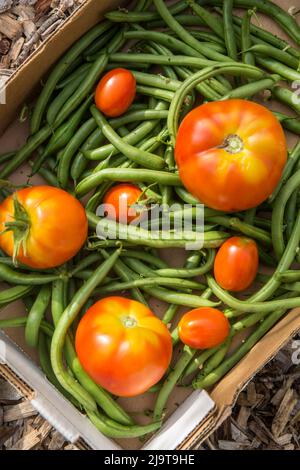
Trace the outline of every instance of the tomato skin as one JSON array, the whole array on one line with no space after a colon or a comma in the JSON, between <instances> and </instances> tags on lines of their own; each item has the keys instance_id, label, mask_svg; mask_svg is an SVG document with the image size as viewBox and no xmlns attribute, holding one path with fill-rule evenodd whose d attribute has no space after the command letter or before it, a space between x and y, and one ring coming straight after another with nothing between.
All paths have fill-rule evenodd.
<instances>
[{"instance_id":1,"label":"tomato skin","mask_svg":"<svg viewBox=\"0 0 300 470\"><path fill-rule=\"evenodd\" d=\"M183 315L178 326L179 332L179 336L182 342L194 349L208 349L216 346L224 342L228 335L229 335L230 327L229 321L221 311L217 309L208 307L201 307L192 310Z\"/></svg>"},{"instance_id":2,"label":"tomato skin","mask_svg":"<svg viewBox=\"0 0 300 470\"><path fill-rule=\"evenodd\" d=\"M114 296L105 298L95 303L86 313L81 320L76 333L75 344L78 357L84 369L96 383L117 396L135 396L143 393L160 380L168 368L172 354L172 341L170 333L164 324L143 304L127 298Z\"/></svg>"},{"instance_id":3,"label":"tomato skin","mask_svg":"<svg viewBox=\"0 0 300 470\"><path fill-rule=\"evenodd\" d=\"M130 207L137 203L143 192L136 186L131 184L126 183L122 183L114 186L106 193L103 199L104 204L111 205L111 207L107 207L108 217L113 219L121 223L129 223L136 219L139 216L140 212L132 207Z\"/></svg>"},{"instance_id":4,"label":"tomato skin","mask_svg":"<svg viewBox=\"0 0 300 470\"><path fill-rule=\"evenodd\" d=\"M234 236L228 239L219 249L214 262L214 275L216 280L221 287L229 291L238 292L247 289L252 283L257 275L259 260L258 248L254 240L243 237Z\"/></svg>"},{"instance_id":5,"label":"tomato skin","mask_svg":"<svg viewBox=\"0 0 300 470\"><path fill-rule=\"evenodd\" d=\"M267 108L253 102L237 99L206 103L194 109L185 117L180 125L177 136L175 150L175 157L179 170L179 174L184 186L196 197L207 206L219 210L231 212L249 209L260 204L272 193L280 179L287 157L287 145L283 130L279 122ZM231 148L228 144L228 138L232 140ZM233 150L234 143L238 147Z\"/></svg>"},{"instance_id":6,"label":"tomato skin","mask_svg":"<svg viewBox=\"0 0 300 470\"><path fill-rule=\"evenodd\" d=\"M49 186L36 186L19 190L15 193L20 204L24 207L30 222L29 232L26 243L26 255L21 246L16 260L33 268L45 269L61 265L73 257L80 249L86 240L88 231L88 225L85 211L80 202L64 190ZM0 231L5 230L5 223L14 221L13 195L9 195L0 205ZM12 230L0 235L0 248L10 256L13 256L14 242Z\"/></svg>"},{"instance_id":7,"label":"tomato skin","mask_svg":"<svg viewBox=\"0 0 300 470\"><path fill-rule=\"evenodd\" d=\"M95 94L95 104L99 110L109 117L118 117L126 112L134 100L136 93L136 81L134 76L129 70L121 68L117 68L110 71L104 75L98 84Z\"/></svg>"}]
</instances>

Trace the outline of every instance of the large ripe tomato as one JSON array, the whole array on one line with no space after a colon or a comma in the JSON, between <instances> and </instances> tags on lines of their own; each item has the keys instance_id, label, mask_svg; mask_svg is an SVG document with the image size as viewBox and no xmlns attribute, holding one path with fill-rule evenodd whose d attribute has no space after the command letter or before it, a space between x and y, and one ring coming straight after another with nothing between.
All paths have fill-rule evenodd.
<instances>
[{"instance_id":1,"label":"large ripe tomato","mask_svg":"<svg viewBox=\"0 0 300 470\"><path fill-rule=\"evenodd\" d=\"M259 258L258 249L254 240L243 237L234 236L227 240L219 249L214 262L214 276L219 285L224 289L236 292L247 289L251 285L255 278L258 270Z\"/></svg>"},{"instance_id":2,"label":"large ripe tomato","mask_svg":"<svg viewBox=\"0 0 300 470\"><path fill-rule=\"evenodd\" d=\"M195 349L206 349L214 347L222 343L227 337L229 335L230 327L229 321L221 311L217 309L208 307L201 307L192 310L183 315L178 326L180 339L185 344Z\"/></svg>"},{"instance_id":3,"label":"large ripe tomato","mask_svg":"<svg viewBox=\"0 0 300 470\"><path fill-rule=\"evenodd\" d=\"M139 215L140 211L134 208L134 205L137 204L139 199L142 195L142 191L135 185L126 183L122 183L114 186L104 195L103 201L107 206L108 217L112 218L121 223L129 223L136 219Z\"/></svg>"},{"instance_id":4,"label":"large ripe tomato","mask_svg":"<svg viewBox=\"0 0 300 470\"><path fill-rule=\"evenodd\" d=\"M172 354L172 342L170 334L165 325L144 305L134 300L113 296L98 301L88 310L81 320L77 329L75 342L77 354L84 369L96 383L117 396L134 396L143 393L160 380L168 368Z\"/></svg>"},{"instance_id":5,"label":"large ripe tomato","mask_svg":"<svg viewBox=\"0 0 300 470\"><path fill-rule=\"evenodd\" d=\"M87 238L88 226L85 211L80 202L64 190L49 186L35 186L33 187L19 190L5 199L0 205L0 248L10 256L14 256L19 261L32 267L42 269L56 267L71 259L80 249Z\"/></svg>"},{"instance_id":6,"label":"large ripe tomato","mask_svg":"<svg viewBox=\"0 0 300 470\"><path fill-rule=\"evenodd\" d=\"M107 116L112 117L116 117L125 113L132 103L136 94L136 81L134 76L129 70L121 68L117 68L110 71L102 77L96 89L95 98L95 103L98 109Z\"/></svg>"},{"instance_id":7,"label":"large ripe tomato","mask_svg":"<svg viewBox=\"0 0 300 470\"><path fill-rule=\"evenodd\" d=\"M245 210L256 206L263 202L273 191L280 179L287 157L287 148L285 136L280 123L268 109L251 101L234 99L207 103L196 108L187 115L180 125L176 141L175 156L178 165L180 177L185 187L202 202L212 208L224 211L236 211Z\"/></svg>"}]
</instances>

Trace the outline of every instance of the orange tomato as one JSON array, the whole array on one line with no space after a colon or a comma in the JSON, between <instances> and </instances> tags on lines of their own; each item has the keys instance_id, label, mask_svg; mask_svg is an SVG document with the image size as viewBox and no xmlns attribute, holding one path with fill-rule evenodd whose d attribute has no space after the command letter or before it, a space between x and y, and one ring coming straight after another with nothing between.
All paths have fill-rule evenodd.
<instances>
[{"instance_id":1,"label":"orange tomato","mask_svg":"<svg viewBox=\"0 0 300 470\"><path fill-rule=\"evenodd\" d=\"M239 211L248 209L256 206L263 202L273 191L280 179L287 157L287 145L283 130L279 122L267 108L253 102L237 99L205 103L190 112L183 120L179 128L175 148L175 157L179 170L179 174L184 186L196 197L207 206L222 211Z\"/></svg>"},{"instance_id":2,"label":"orange tomato","mask_svg":"<svg viewBox=\"0 0 300 470\"><path fill-rule=\"evenodd\" d=\"M214 262L214 276L219 285L224 289L236 292L247 289L252 283L257 275L259 260L258 248L254 240L243 237L234 236L228 239L219 249Z\"/></svg>"},{"instance_id":3,"label":"orange tomato","mask_svg":"<svg viewBox=\"0 0 300 470\"><path fill-rule=\"evenodd\" d=\"M29 266L42 269L56 267L71 259L80 249L87 238L88 226L85 210L78 200L65 191L58 188L47 186L37 186L29 188L22 189L7 197L0 205L0 248L10 256L16 255L17 260Z\"/></svg>"},{"instance_id":4,"label":"orange tomato","mask_svg":"<svg viewBox=\"0 0 300 470\"><path fill-rule=\"evenodd\" d=\"M98 109L107 116L112 117L117 117L125 113L132 103L136 94L136 81L134 76L129 70L121 68L116 68L105 74L100 81L96 89L95 96L95 103Z\"/></svg>"},{"instance_id":5,"label":"orange tomato","mask_svg":"<svg viewBox=\"0 0 300 470\"><path fill-rule=\"evenodd\" d=\"M113 219L121 223L129 223L136 219L140 215L140 211L136 210L133 206L138 203L138 201L142 194L142 191L136 186L131 184L123 183L114 186L104 195L103 201L107 206L108 217Z\"/></svg>"},{"instance_id":6,"label":"orange tomato","mask_svg":"<svg viewBox=\"0 0 300 470\"><path fill-rule=\"evenodd\" d=\"M172 342L170 333L164 324L144 305L136 301L121 297L113 296L98 301L89 309L80 321L76 334L75 344L78 357L84 369L96 383L115 395L129 397L143 393L160 380L168 368L172 354Z\"/></svg>"},{"instance_id":7,"label":"orange tomato","mask_svg":"<svg viewBox=\"0 0 300 470\"><path fill-rule=\"evenodd\" d=\"M183 315L178 325L179 335L180 338L183 343L195 349L206 349L214 347L222 343L227 337L229 335L230 327L229 321L221 311L217 309L208 307L201 307L192 310Z\"/></svg>"}]
</instances>

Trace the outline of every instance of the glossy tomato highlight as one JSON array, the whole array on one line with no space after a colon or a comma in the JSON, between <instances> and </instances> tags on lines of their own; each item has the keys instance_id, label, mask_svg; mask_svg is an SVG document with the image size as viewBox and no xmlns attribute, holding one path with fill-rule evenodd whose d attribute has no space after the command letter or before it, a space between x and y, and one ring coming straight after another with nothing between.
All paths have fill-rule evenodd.
<instances>
[{"instance_id":1,"label":"glossy tomato highlight","mask_svg":"<svg viewBox=\"0 0 300 470\"><path fill-rule=\"evenodd\" d=\"M134 100L136 93L136 81L134 76L131 71L123 68L116 68L105 74L100 81L96 89L95 96L95 104L99 110L109 117L118 117L126 112Z\"/></svg>"},{"instance_id":2,"label":"glossy tomato highlight","mask_svg":"<svg viewBox=\"0 0 300 470\"><path fill-rule=\"evenodd\" d=\"M183 315L178 326L180 340L185 344L195 349L205 349L212 348L224 342L228 335L229 335L230 327L229 321L221 311L217 309L208 307L201 307L192 310Z\"/></svg>"},{"instance_id":3,"label":"glossy tomato highlight","mask_svg":"<svg viewBox=\"0 0 300 470\"><path fill-rule=\"evenodd\" d=\"M236 292L242 291L248 288L253 282L257 274L259 262L259 258L258 249L255 241L249 238L236 236L228 239L218 250L214 263L214 275L216 280L221 287L226 290Z\"/></svg>"},{"instance_id":4,"label":"glossy tomato highlight","mask_svg":"<svg viewBox=\"0 0 300 470\"><path fill-rule=\"evenodd\" d=\"M142 303L126 298L114 296L105 298L95 303L86 313L81 320L77 329L75 342L77 354L82 365L85 370L95 382L113 394L128 397L142 394L159 381L166 372L172 357L172 339L167 327Z\"/></svg>"},{"instance_id":5,"label":"glossy tomato highlight","mask_svg":"<svg viewBox=\"0 0 300 470\"><path fill-rule=\"evenodd\" d=\"M287 157L287 145L283 130L279 122L269 109L253 102L237 99L228 100L206 103L192 110L183 120L178 131L175 149L175 156L181 180L188 191L209 207L223 211L240 211L255 207L261 203L270 196L280 179Z\"/></svg>"}]
</instances>

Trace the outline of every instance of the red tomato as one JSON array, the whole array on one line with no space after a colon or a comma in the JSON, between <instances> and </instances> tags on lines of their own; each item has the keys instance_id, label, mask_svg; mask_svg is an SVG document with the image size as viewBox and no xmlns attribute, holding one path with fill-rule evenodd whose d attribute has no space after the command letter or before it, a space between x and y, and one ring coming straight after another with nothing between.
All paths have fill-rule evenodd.
<instances>
[{"instance_id":1,"label":"red tomato","mask_svg":"<svg viewBox=\"0 0 300 470\"><path fill-rule=\"evenodd\" d=\"M107 116L112 117L117 117L125 113L132 103L136 94L136 81L134 75L128 70L121 68L117 68L110 71L102 77L96 89L95 98L96 107Z\"/></svg>"},{"instance_id":2,"label":"red tomato","mask_svg":"<svg viewBox=\"0 0 300 470\"><path fill-rule=\"evenodd\" d=\"M227 240L219 249L214 262L214 276L219 285L224 289L236 292L245 290L251 285L255 278L258 270L259 258L258 250L255 241L244 237L235 236Z\"/></svg>"},{"instance_id":3,"label":"red tomato","mask_svg":"<svg viewBox=\"0 0 300 470\"><path fill-rule=\"evenodd\" d=\"M214 347L222 343L228 336L230 329L229 321L221 311L217 309L208 307L201 307L190 311L183 315L178 326L180 339L185 344L195 349L206 349Z\"/></svg>"},{"instance_id":4,"label":"red tomato","mask_svg":"<svg viewBox=\"0 0 300 470\"><path fill-rule=\"evenodd\" d=\"M142 194L142 191L136 186L131 184L123 183L118 185L113 186L105 195L103 201L107 206L108 217L122 223L129 223L136 219L141 212L131 207L138 203L138 201Z\"/></svg>"},{"instance_id":5,"label":"red tomato","mask_svg":"<svg viewBox=\"0 0 300 470\"><path fill-rule=\"evenodd\" d=\"M144 305L136 301L121 297L109 297L96 302L86 313L81 320L77 329L75 342L77 354L82 365L85 370L95 382L110 392L118 396L134 396L143 393L160 380L168 368L172 354L172 342L170 333L164 324Z\"/></svg>"},{"instance_id":6,"label":"red tomato","mask_svg":"<svg viewBox=\"0 0 300 470\"><path fill-rule=\"evenodd\" d=\"M237 99L227 100L207 103L194 109L185 117L180 125L176 141L175 156L180 176L184 186L196 197L207 206L221 211L239 211L248 209L256 206L263 202L273 191L280 179L287 157L287 145L283 130L279 122L267 108L253 102Z\"/></svg>"},{"instance_id":7,"label":"red tomato","mask_svg":"<svg viewBox=\"0 0 300 470\"><path fill-rule=\"evenodd\" d=\"M88 224L85 210L78 200L64 190L49 186L36 186L20 190L9 196L0 204L0 248L10 256L16 255L17 260L32 267L41 269L50 268L61 265L73 257L80 249L86 240L88 232ZM22 243L16 243L16 236L21 237ZM3 231L9 227L10 231Z\"/></svg>"}]
</instances>

